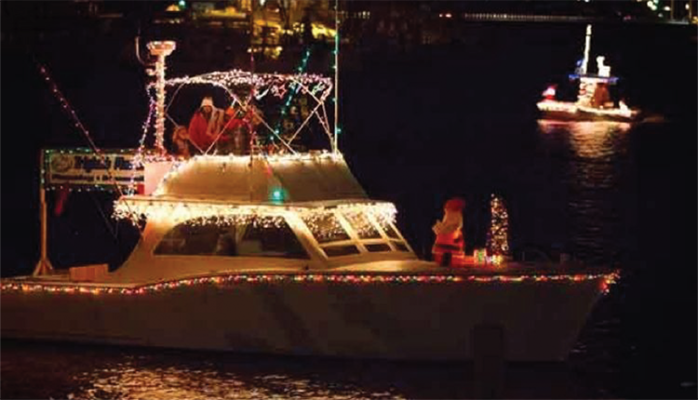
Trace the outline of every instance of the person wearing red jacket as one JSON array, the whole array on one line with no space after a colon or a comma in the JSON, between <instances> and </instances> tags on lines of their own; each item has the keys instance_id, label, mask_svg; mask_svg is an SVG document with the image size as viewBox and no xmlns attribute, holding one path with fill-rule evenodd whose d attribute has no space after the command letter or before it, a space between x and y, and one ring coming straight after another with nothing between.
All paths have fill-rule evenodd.
<instances>
[{"instance_id":1,"label":"person wearing red jacket","mask_svg":"<svg viewBox=\"0 0 698 400\"><path fill-rule=\"evenodd\" d=\"M221 111L214 106L213 101L211 97L205 97L202 101L200 108L196 111L191 120L189 125L188 132L190 140L201 153L206 153L210 148L216 139L220 130L221 115Z\"/></svg>"}]
</instances>

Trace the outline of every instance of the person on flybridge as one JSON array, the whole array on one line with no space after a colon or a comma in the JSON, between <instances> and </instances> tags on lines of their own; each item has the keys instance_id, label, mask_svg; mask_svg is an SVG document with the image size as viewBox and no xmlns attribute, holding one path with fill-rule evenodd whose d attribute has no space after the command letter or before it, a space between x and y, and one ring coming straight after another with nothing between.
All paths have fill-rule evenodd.
<instances>
[{"instance_id":1,"label":"person on flybridge","mask_svg":"<svg viewBox=\"0 0 698 400\"><path fill-rule=\"evenodd\" d=\"M194 114L190 122L188 130L189 138L191 142L200 153L206 153L214 142L221 128L222 116L222 110L215 107L212 97L207 96L202 99L201 106Z\"/></svg>"},{"instance_id":2,"label":"person on flybridge","mask_svg":"<svg viewBox=\"0 0 698 400\"><path fill-rule=\"evenodd\" d=\"M251 143L255 134L257 126L262 122L261 111L249 101L245 106L238 103L233 103L223 114L221 135L217 143L217 150L219 154L228 154L232 153L238 155L250 154L251 148Z\"/></svg>"}]
</instances>

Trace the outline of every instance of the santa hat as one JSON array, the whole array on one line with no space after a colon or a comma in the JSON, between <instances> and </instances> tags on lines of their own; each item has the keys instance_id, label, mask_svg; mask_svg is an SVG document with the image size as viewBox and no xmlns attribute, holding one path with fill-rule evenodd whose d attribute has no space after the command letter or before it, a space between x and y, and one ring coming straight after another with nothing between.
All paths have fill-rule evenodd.
<instances>
[{"instance_id":1,"label":"santa hat","mask_svg":"<svg viewBox=\"0 0 698 400\"><path fill-rule=\"evenodd\" d=\"M451 199L446 202L444 207L446 210L453 211L461 211L465 206L465 201L462 199L457 197Z\"/></svg>"},{"instance_id":2,"label":"santa hat","mask_svg":"<svg viewBox=\"0 0 698 400\"><path fill-rule=\"evenodd\" d=\"M208 97L203 98L203 99L201 103L201 107L208 106L209 106L213 108L214 106L212 98Z\"/></svg>"}]
</instances>

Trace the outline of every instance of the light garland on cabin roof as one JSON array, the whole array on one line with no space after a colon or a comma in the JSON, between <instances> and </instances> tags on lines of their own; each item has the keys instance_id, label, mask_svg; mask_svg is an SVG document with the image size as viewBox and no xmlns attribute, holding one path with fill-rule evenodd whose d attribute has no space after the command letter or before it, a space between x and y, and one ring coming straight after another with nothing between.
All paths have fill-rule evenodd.
<instances>
[{"instance_id":1,"label":"light garland on cabin roof","mask_svg":"<svg viewBox=\"0 0 698 400\"><path fill-rule=\"evenodd\" d=\"M349 235L339 221L338 216L331 212L316 212L318 213L313 213L302 215L301 218L311 231L314 237L321 243L343 240L349 240Z\"/></svg>"},{"instance_id":2,"label":"light garland on cabin roof","mask_svg":"<svg viewBox=\"0 0 698 400\"><path fill-rule=\"evenodd\" d=\"M125 295L141 295L187 287L202 285L254 284L305 283L311 284L318 283L341 284L436 284L459 283L522 283L553 282L557 281L572 283L594 280L600 280L601 289L602 293L607 294L611 287L620 277L618 272L603 274L545 275L489 275L483 276L471 275L398 275L347 274L241 274L223 275L184 279L132 287L124 287L94 284L86 285L67 285L52 283L26 283L15 281L10 278L0 286L1 291L7 292L75 294L108 295L112 294Z\"/></svg>"},{"instance_id":3,"label":"light garland on cabin roof","mask_svg":"<svg viewBox=\"0 0 698 400\"><path fill-rule=\"evenodd\" d=\"M140 218L147 218L155 220L169 220L175 222L192 221L193 224L214 223L220 225L227 225L247 222L257 217L264 217L268 219L264 226L281 226L284 222L285 216L290 213L296 214L314 226L313 221L318 221L333 213L335 209L344 212L350 211L370 213L377 218L394 222L397 211L393 203L360 203L344 204L334 207L306 207L275 205L255 205L176 201L131 197L123 197L115 202L113 218L136 220Z\"/></svg>"},{"instance_id":4,"label":"light garland on cabin roof","mask_svg":"<svg viewBox=\"0 0 698 400\"><path fill-rule=\"evenodd\" d=\"M353 229L361 239L376 238L380 238L381 234L376 227L370 220L367 214L356 210L348 210L342 213Z\"/></svg>"}]
</instances>

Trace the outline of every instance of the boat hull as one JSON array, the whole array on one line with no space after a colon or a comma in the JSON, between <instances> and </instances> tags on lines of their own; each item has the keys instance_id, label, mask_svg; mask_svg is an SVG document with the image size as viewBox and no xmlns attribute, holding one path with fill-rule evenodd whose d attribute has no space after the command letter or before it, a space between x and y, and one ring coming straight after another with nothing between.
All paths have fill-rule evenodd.
<instances>
[{"instance_id":1,"label":"boat hull","mask_svg":"<svg viewBox=\"0 0 698 400\"><path fill-rule=\"evenodd\" d=\"M604 287L604 278L583 281L465 282L391 283L304 282L237 283L226 285L203 284L138 294L106 293L97 294L36 291L31 292L2 290L2 337L12 338L60 340L79 342L257 353L362 358L428 360L467 360L472 358L473 333L479 326L498 326L504 331L504 353L509 361L559 361L565 359Z\"/></svg>"},{"instance_id":2,"label":"boat hull","mask_svg":"<svg viewBox=\"0 0 698 400\"><path fill-rule=\"evenodd\" d=\"M626 116L615 114L605 114L583 111L585 110L577 110L573 112L562 110L539 110L540 118L544 120L565 121L602 121L621 122L632 123L638 119L637 113L631 116Z\"/></svg>"}]
</instances>

